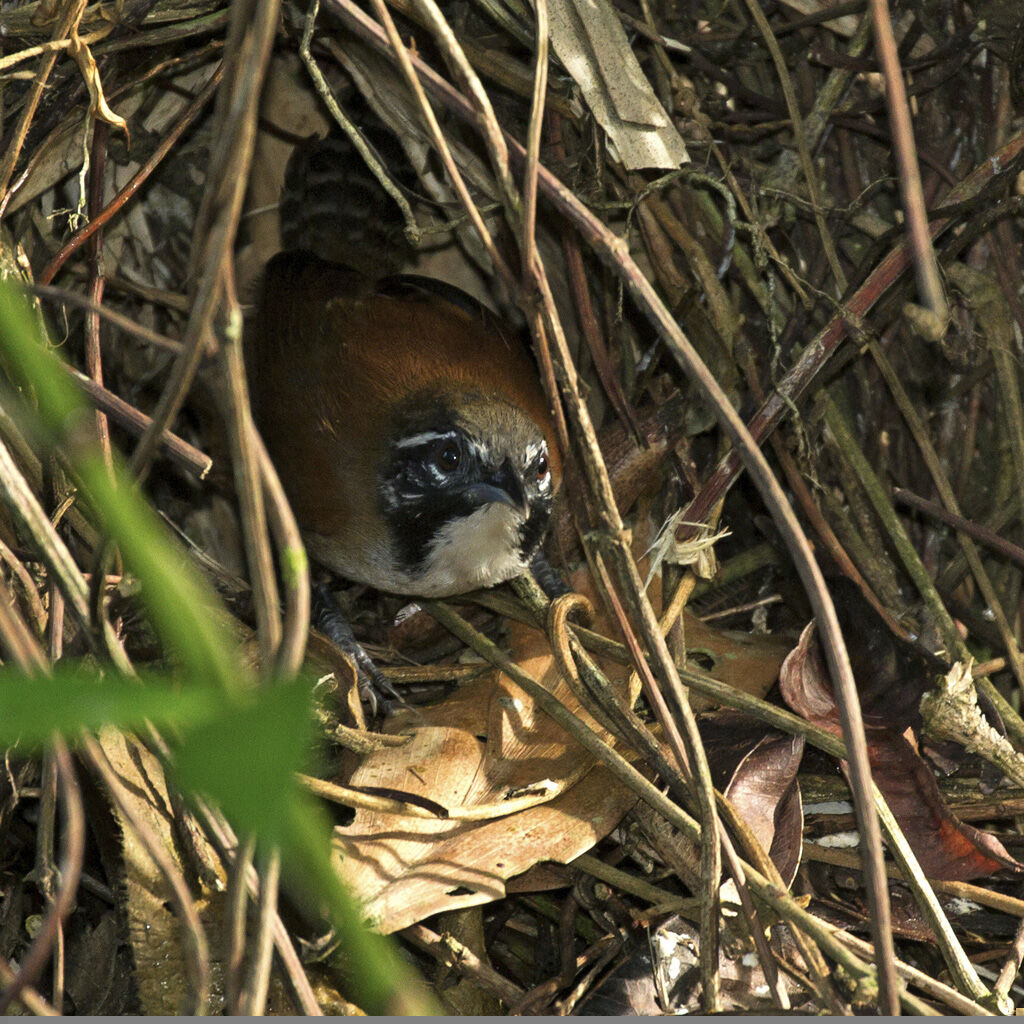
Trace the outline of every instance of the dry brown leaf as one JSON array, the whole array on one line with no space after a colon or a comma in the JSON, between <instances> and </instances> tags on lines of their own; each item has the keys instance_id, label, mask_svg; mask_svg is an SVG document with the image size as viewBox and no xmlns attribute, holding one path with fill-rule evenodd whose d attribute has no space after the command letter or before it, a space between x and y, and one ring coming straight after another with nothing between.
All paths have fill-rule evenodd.
<instances>
[{"instance_id":1,"label":"dry brown leaf","mask_svg":"<svg viewBox=\"0 0 1024 1024\"><path fill-rule=\"evenodd\" d=\"M576 784L546 804L484 823L399 817L360 810L351 825L336 830L341 872L347 885L362 900L372 926L388 934L438 912L492 901L505 896L504 882L543 860L567 863L589 849L618 822L637 799L601 767L592 767ZM354 774L350 784L389 788L455 807L494 803L543 779L559 780L588 767L583 753L507 679L490 676L472 682L459 693L460 712L450 724L426 723L417 726L410 744L369 757ZM440 720L448 719L453 710L448 701L436 708ZM561 682L554 692L568 703L573 698ZM405 716L399 728L409 728L410 720Z\"/></svg>"},{"instance_id":2,"label":"dry brown leaf","mask_svg":"<svg viewBox=\"0 0 1024 1024\"><path fill-rule=\"evenodd\" d=\"M730 630L715 629L684 610L683 620L688 659L699 653L712 660L712 665L704 671L712 677L740 691L763 698L778 679L781 666L792 647L789 641L771 636L757 636ZM695 712L706 710L715 704L709 699L691 691L691 704Z\"/></svg>"},{"instance_id":3,"label":"dry brown leaf","mask_svg":"<svg viewBox=\"0 0 1024 1024\"><path fill-rule=\"evenodd\" d=\"M721 789L773 862L787 885L792 883L799 865L802 851L803 811L797 775L804 751L805 738L778 732L741 712L728 710L712 717L701 718L700 728L716 788Z\"/></svg>"},{"instance_id":4,"label":"dry brown leaf","mask_svg":"<svg viewBox=\"0 0 1024 1024\"><path fill-rule=\"evenodd\" d=\"M90 115L123 131L130 146L130 133L125 119L113 111L108 105L97 65L89 47L79 36L76 29L72 32L69 42L68 52L78 65L90 95Z\"/></svg>"},{"instance_id":5,"label":"dry brown leaf","mask_svg":"<svg viewBox=\"0 0 1024 1024\"><path fill-rule=\"evenodd\" d=\"M189 1001L191 988L186 951L182 940L181 925L172 908L172 888L113 802L112 812L121 826L123 838L122 854L124 908L128 919L128 940L132 950L140 1012L149 1015L180 1014ZM163 772L158 762L140 742L113 729L103 729L98 741L123 785L124 799L130 801L134 812L159 839L180 870L173 825L173 813ZM214 901L196 900L196 906L204 925L215 933L223 916L222 898L215 897ZM211 1008L215 1009L223 993L211 992Z\"/></svg>"},{"instance_id":6,"label":"dry brown leaf","mask_svg":"<svg viewBox=\"0 0 1024 1024\"><path fill-rule=\"evenodd\" d=\"M363 904L368 919L376 929L387 934L442 911L486 903L505 896L505 882L543 861L566 863L590 849L616 825L637 800L506 677L491 673L468 684L439 705L394 716L384 731L411 733L409 744L367 756L347 784L389 790L397 797L406 794L451 808L495 804L547 779L563 789L551 801L501 818L480 822L405 817L360 809L350 825L336 829L336 846L342 878ZM515 661L607 739L559 676L543 633L511 622L509 632ZM615 669L621 682L626 672Z\"/></svg>"}]
</instances>

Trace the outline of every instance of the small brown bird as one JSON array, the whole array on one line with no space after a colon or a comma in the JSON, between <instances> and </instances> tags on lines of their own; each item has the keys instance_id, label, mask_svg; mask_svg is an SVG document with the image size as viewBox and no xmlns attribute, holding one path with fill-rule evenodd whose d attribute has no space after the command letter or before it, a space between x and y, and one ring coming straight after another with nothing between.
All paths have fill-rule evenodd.
<instances>
[{"instance_id":1,"label":"small brown bird","mask_svg":"<svg viewBox=\"0 0 1024 1024\"><path fill-rule=\"evenodd\" d=\"M531 357L521 340L465 293L440 281L391 274L411 257L398 210L344 136L333 135L299 146L288 165L280 205L281 234L286 249L267 264L256 318L248 332L253 410L314 562L341 576L392 593L425 597L449 596L500 583L533 568L550 593L564 589L540 554L561 469L551 418ZM355 639L325 584L314 588L314 623L358 662L366 697L398 697ZM366 136L408 191L415 179L389 129L370 115L363 120Z\"/></svg>"},{"instance_id":2,"label":"small brown bird","mask_svg":"<svg viewBox=\"0 0 1024 1024\"><path fill-rule=\"evenodd\" d=\"M550 414L529 353L469 297L449 286L423 278L395 277L373 283L347 267L302 252L280 254L268 264L251 353L254 407L257 422L299 522L312 558L340 575L392 593L432 597L448 596L499 583L526 571L539 552L561 472Z\"/></svg>"}]
</instances>

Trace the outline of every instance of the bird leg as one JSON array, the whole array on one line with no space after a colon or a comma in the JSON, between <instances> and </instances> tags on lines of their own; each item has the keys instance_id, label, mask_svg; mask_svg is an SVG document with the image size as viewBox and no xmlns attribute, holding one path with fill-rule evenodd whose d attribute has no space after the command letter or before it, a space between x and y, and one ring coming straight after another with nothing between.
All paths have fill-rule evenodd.
<instances>
[{"instance_id":1,"label":"bird leg","mask_svg":"<svg viewBox=\"0 0 1024 1024\"><path fill-rule=\"evenodd\" d=\"M551 564L541 550L530 561L530 570L536 581L548 598L552 600L571 592L572 588L566 584L561 575Z\"/></svg>"},{"instance_id":2,"label":"bird leg","mask_svg":"<svg viewBox=\"0 0 1024 1024\"><path fill-rule=\"evenodd\" d=\"M376 715L379 709L386 715L399 707L406 707L407 703L387 679L354 636L350 622L339 606L327 583L321 582L313 586L312 624L354 662L357 672L359 696L369 704L372 713Z\"/></svg>"}]
</instances>

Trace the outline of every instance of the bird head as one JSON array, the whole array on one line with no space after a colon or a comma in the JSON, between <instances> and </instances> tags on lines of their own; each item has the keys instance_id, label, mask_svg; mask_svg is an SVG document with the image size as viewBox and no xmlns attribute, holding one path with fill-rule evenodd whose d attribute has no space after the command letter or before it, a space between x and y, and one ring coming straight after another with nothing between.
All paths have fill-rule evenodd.
<instances>
[{"instance_id":1,"label":"bird head","mask_svg":"<svg viewBox=\"0 0 1024 1024\"><path fill-rule=\"evenodd\" d=\"M381 512L390 533L393 549L405 572L415 577L415 591L425 596L440 596L492 585L524 572L537 552L546 530L557 483L544 432L520 407L494 395L460 392L450 394L412 395L396 419L378 482Z\"/></svg>"}]
</instances>

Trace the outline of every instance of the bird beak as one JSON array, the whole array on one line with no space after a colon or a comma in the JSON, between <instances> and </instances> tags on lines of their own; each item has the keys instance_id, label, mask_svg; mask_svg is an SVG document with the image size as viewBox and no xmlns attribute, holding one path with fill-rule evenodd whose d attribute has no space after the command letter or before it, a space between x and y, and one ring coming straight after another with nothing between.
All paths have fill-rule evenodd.
<instances>
[{"instance_id":1,"label":"bird beak","mask_svg":"<svg viewBox=\"0 0 1024 1024\"><path fill-rule=\"evenodd\" d=\"M530 509L522 482L509 460L506 460L493 474L489 479L467 487L464 493L472 503L481 507L493 503L503 503L516 510L526 519L529 515Z\"/></svg>"}]
</instances>

